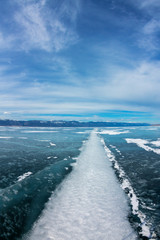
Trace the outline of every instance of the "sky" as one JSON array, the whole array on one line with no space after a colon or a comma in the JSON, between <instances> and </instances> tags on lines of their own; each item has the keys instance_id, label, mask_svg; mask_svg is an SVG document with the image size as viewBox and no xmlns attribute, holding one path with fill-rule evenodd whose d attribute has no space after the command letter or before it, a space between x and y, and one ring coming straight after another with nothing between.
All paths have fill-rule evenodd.
<instances>
[{"instance_id":1,"label":"sky","mask_svg":"<svg viewBox=\"0 0 160 240\"><path fill-rule=\"evenodd\" d=\"M107 121L137 122L160 123L160 24L160 0L154 0L33 0L0 0L1 7L0 12L0 119L7 119L28 120L32 119L53 120Z\"/></svg>"}]
</instances>

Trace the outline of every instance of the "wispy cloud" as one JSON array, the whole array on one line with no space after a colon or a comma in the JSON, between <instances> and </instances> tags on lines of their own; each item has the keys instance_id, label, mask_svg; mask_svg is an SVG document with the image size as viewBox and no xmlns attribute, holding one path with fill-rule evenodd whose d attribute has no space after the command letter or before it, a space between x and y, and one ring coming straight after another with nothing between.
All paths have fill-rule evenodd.
<instances>
[{"instance_id":1,"label":"wispy cloud","mask_svg":"<svg viewBox=\"0 0 160 240\"><path fill-rule=\"evenodd\" d=\"M151 20L150 20L145 24L141 30L140 34L139 35L139 41L138 39L139 46L145 48L146 50L151 52L152 51L154 55L157 52L155 51L160 51L159 43L160 25L160 19L157 19L151 18Z\"/></svg>"},{"instance_id":2,"label":"wispy cloud","mask_svg":"<svg viewBox=\"0 0 160 240\"><path fill-rule=\"evenodd\" d=\"M58 51L64 48L73 43L77 40L77 36L76 32L74 28L73 18L75 22L79 9L78 1L75 1L71 8L67 1L64 1L64 3L60 3L60 9L56 9L53 4L53 9L49 9L47 5L46 6L46 1L37 1L39 2L31 1L27 2L23 1L19 1L19 10L15 14L15 21L17 22L21 36L22 44L22 48L26 50L32 49L37 48L35 49L40 49L48 51L55 50L53 51ZM70 21L69 25L66 25L65 19Z\"/></svg>"},{"instance_id":3,"label":"wispy cloud","mask_svg":"<svg viewBox=\"0 0 160 240\"><path fill-rule=\"evenodd\" d=\"M149 9L153 8L156 8L160 6L160 4L159 0L144 0L142 1L138 1L138 5L139 4L141 8L148 8L146 9L151 8Z\"/></svg>"},{"instance_id":4,"label":"wispy cloud","mask_svg":"<svg viewBox=\"0 0 160 240\"><path fill-rule=\"evenodd\" d=\"M13 47L13 44L15 40L16 39L12 36L5 35L4 33L0 32L0 50L3 51L4 51Z\"/></svg>"},{"instance_id":5,"label":"wispy cloud","mask_svg":"<svg viewBox=\"0 0 160 240\"><path fill-rule=\"evenodd\" d=\"M35 50L44 50L48 52L52 51L57 52L75 43L78 39L78 35L76 29L76 20L78 15L80 11L80 0L71 1L73 0L66 0L57 2L56 0L52 1L41 0L39 1L33 0L25 1L19 0L8 1L9 6L7 7L12 9L9 15L7 21L5 20L3 21L7 23L7 28L1 28L0 37L0 49L11 49L12 51L19 50L24 51ZM5 17L3 15L2 19Z\"/></svg>"},{"instance_id":6,"label":"wispy cloud","mask_svg":"<svg viewBox=\"0 0 160 240\"><path fill-rule=\"evenodd\" d=\"M146 106L152 105L152 108L157 105L160 104L160 99L157 88L158 90L160 86L159 78L160 70L160 62L151 63L149 62L142 62L136 68L128 70L126 69L122 69L114 75L111 82L110 82L108 90L110 97L113 96L113 99L117 99L129 102L133 105Z\"/></svg>"},{"instance_id":7,"label":"wispy cloud","mask_svg":"<svg viewBox=\"0 0 160 240\"><path fill-rule=\"evenodd\" d=\"M137 34L138 42L139 46L150 52L151 52L156 55L156 51L160 51L159 43L160 25L160 17L159 15L160 1L156 0L148 0L140 1L136 0L133 4L136 5L137 9L140 11L141 11L142 20L138 27L137 26L138 32L138 36ZM144 17L145 15L145 19Z\"/></svg>"},{"instance_id":8,"label":"wispy cloud","mask_svg":"<svg viewBox=\"0 0 160 240\"><path fill-rule=\"evenodd\" d=\"M24 38L24 41L22 46L26 49L35 48L40 48L46 50L50 50L50 38L49 34L45 25L45 21L43 19L41 15L42 7L43 9L43 4L39 3L35 4L36 3L31 3L29 4L20 4L20 11L18 11L15 15L15 19L17 22L20 27L21 25L21 30L22 38Z\"/></svg>"}]
</instances>

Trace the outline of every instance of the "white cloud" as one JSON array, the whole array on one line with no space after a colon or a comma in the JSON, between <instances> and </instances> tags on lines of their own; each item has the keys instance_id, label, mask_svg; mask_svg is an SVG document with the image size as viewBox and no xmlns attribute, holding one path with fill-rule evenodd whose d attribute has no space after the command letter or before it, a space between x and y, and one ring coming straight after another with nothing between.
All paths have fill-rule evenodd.
<instances>
[{"instance_id":1,"label":"white cloud","mask_svg":"<svg viewBox=\"0 0 160 240\"><path fill-rule=\"evenodd\" d=\"M58 51L74 43L77 39L77 34L75 31L74 27L76 19L79 9L78 0L74 2L64 0L59 9L56 9L57 5L56 1L52 2L54 7L49 8L45 1L37 1L39 2L31 1L19 1L19 8L15 14L15 20L17 24L17 28L19 28L19 40L21 41L21 45L22 49L27 50L33 49L35 48L44 50L49 51L53 50ZM65 23L69 21L69 24Z\"/></svg>"},{"instance_id":2,"label":"white cloud","mask_svg":"<svg viewBox=\"0 0 160 240\"><path fill-rule=\"evenodd\" d=\"M131 104L131 108L134 106L139 105L139 108L140 107L144 106L145 108L148 104L149 109L151 104L153 109L157 107L157 104L160 104L160 98L159 94L160 84L159 78L160 74L160 62L148 63L150 62L142 62L135 68L131 70L126 69L122 69L118 71L112 76L112 80L103 87L103 96L106 92L106 96L108 96L108 98L113 99L119 101L128 102L128 105Z\"/></svg>"},{"instance_id":3,"label":"white cloud","mask_svg":"<svg viewBox=\"0 0 160 240\"><path fill-rule=\"evenodd\" d=\"M138 32L137 36L137 40L139 47L143 48L147 51L151 52L154 54L158 51L156 50L160 51L159 41L160 27L160 14L159 16L160 1L158 0L147 0L140 1L140 0L133 1L133 3L134 4L135 4L139 12L140 10L143 17L141 20L139 20L137 27Z\"/></svg>"},{"instance_id":4,"label":"white cloud","mask_svg":"<svg viewBox=\"0 0 160 240\"><path fill-rule=\"evenodd\" d=\"M146 50L153 51L153 53L156 53L157 49L159 52L160 48L159 43L160 23L160 18L158 19L157 19L153 17L147 22L144 25L140 30L139 38L138 40L139 46L140 46L146 49Z\"/></svg>"},{"instance_id":5,"label":"white cloud","mask_svg":"<svg viewBox=\"0 0 160 240\"><path fill-rule=\"evenodd\" d=\"M2 32L0 32L0 48L1 50L5 50L9 49L13 47L13 42L14 44L15 38L12 36L8 36L6 35Z\"/></svg>"},{"instance_id":6,"label":"white cloud","mask_svg":"<svg viewBox=\"0 0 160 240\"><path fill-rule=\"evenodd\" d=\"M138 3L139 3L141 8L145 8L158 7L160 6L160 1L158 0L145 0L141 1L138 1Z\"/></svg>"},{"instance_id":7,"label":"white cloud","mask_svg":"<svg viewBox=\"0 0 160 240\"><path fill-rule=\"evenodd\" d=\"M144 34L152 34L157 32L160 31L160 21L153 19L152 19L144 26L143 30Z\"/></svg>"},{"instance_id":8,"label":"white cloud","mask_svg":"<svg viewBox=\"0 0 160 240\"><path fill-rule=\"evenodd\" d=\"M47 113L60 114L82 114L93 113L93 114L113 109L136 111L158 112L160 104L160 94L159 96L160 83L159 79L160 73L160 62L155 63L143 62L132 70L122 69L115 70L110 77L110 82L108 79L101 81L101 77L94 79L85 79L85 84L84 86L80 79L79 83L67 85L65 83L57 84L53 82L36 82L28 83L24 88L21 84L19 78L19 85L11 87L10 90L5 93L0 95L1 109L6 112L6 108L8 112L19 111L30 114L43 114Z\"/></svg>"},{"instance_id":9,"label":"white cloud","mask_svg":"<svg viewBox=\"0 0 160 240\"><path fill-rule=\"evenodd\" d=\"M8 115L12 113L6 111L2 113L5 115Z\"/></svg>"},{"instance_id":10,"label":"white cloud","mask_svg":"<svg viewBox=\"0 0 160 240\"><path fill-rule=\"evenodd\" d=\"M7 20L8 26L1 29L0 34L0 49L3 50L9 49L13 51L14 50L22 50L27 51L35 49L48 51L52 51L57 52L77 42L78 38L78 35L76 31L76 20L78 15L80 11L80 0L65 0L61 2L57 2L56 0L51 1L41 0L37 1L33 0L12 0L12 11L8 17L7 15Z\"/></svg>"},{"instance_id":11,"label":"white cloud","mask_svg":"<svg viewBox=\"0 0 160 240\"><path fill-rule=\"evenodd\" d=\"M41 5L39 4L29 4L29 5L21 7L21 11L17 12L15 16L15 18L18 24L23 27L22 32L22 37L25 37L25 42L24 40L23 47L26 48L41 48L45 50L49 50L50 46L50 38L46 28L45 23L42 18L41 15L40 10L41 12Z\"/></svg>"}]
</instances>

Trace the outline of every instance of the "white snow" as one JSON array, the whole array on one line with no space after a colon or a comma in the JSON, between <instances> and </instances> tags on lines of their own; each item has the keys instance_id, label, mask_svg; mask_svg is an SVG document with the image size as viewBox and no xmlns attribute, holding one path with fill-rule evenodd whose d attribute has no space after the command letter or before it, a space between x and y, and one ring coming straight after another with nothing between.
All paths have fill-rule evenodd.
<instances>
[{"instance_id":1,"label":"white snow","mask_svg":"<svg viewBox=\"0 0 160 240\"><path fill-rule=\"evenodd\" d=\"M25 173L22 175L18 177L18 181L21 181L32 174L32 172L29 172Z\"/></svg>"},{"instance_id":2,"label":"white snow","mask_svg":"<svg viewBox=\"0 0 160 240\"><path fill-rule=\"evenodd\" d=\"M110 145L112 149L113 147L116 151L118 153L121 155L122 155L119 149L116 148L116 146Z\"/></svg>"},{"instance_id":3,"label":"white snow","mask_svg":"<svg viewBox=\"0 0 160 240\"><path fill-rule=\"evenodd\" d=\"M44 131L40 130L28 130L24 131L21 132L25 133L49 133L58 132L56 131L48 131L42 130Z\"/></svg>"},{"instance_id":4,"label":"white snow","mask_svg":"<svg viewBox=\"0 0 160 240\"><path fill-rule=\"evenodd\" d=\"M124 131L110 130L104 130L97 133L101 134L105 134L112 135L116 135L128 133L130 132L128 130Z\"/></svg>"},{"instance_id":5,"label":"white snow","mask_svg":"<svg viewBox=\"0 0 160 240\"><path fill-rule=\"evenodd\" d=\"M153 141L150 143L156 146L156 147L160 147L160 139L156 140L158 141Z\"/></svg>"},{"instance_id":6,"label":"white snow","mask_svg":"<svg viewBox=\"0 0 160 240\"><path fill-rule=\"evenodd\" d=\"M43 142L49 142L51 140L49 140L43 139L45 140L41 139L43 140L36 139L35 140Z\"/></svg>"},{"instance_id":7,"label":"white snow","mask_svg":"<svg viewBox=\"0 0 160 240\"><path fill-rule=\"evenodd\" d=\"M51 142L50 141L50 146L56 146L56 144L55 144Z\"/></svg>"},{"instance_id":8,"label":"white snow","mask_svg":"<svg viewBox=\"0 0 160 240\"><path fill-rule=\"evenodd\" d=\"M160 149L156 149L149 146L147 145L150 144L156 144L147 140L141 139L134 139L126 138L125 141L126 139L127 143L133 143L138 144L136 145L146 150L147 151L152 151L158 154L160 154ZM157 140L156 143L157 145Z\"/></svg>"},{"instance_id":9,"label":"white snow","mask_svg":"<svg viewBox=\"0 0 160 240\"><path fill-rule=\"evenodd\" d=\"M91 130L86 130L84 131L83 131L79 132L81 131L75 133L80 134L87 134L91 132Z\"/></svg>"},{"instance_id":10,"label":"white snow","mask_svg":"<svg viewBox=\"0 0 160 240\"><path fill-rule=\"evenodd\" d=\"M120 167L113 154L110 150L105 144L104 139L101 139L101 141L103 144L108 157L110 161L114 163L114 167L117 171L118 169L119 176L122 180L121 186L123 190L127 189L128 191L128 197L130 198L130 202L132 207L132 212L133 214L138 216L141 222L141 229L142 227L141 233L143 236L148 237L150 236L150 231L149 227L145 221L146 217L139 209L139 200L136 195L129 181L126 177L124 172ZM129 139L128 141L130 141Z\"/></svg>"},{"instance_id":11,"label":"white snow","mask_svg":"<svg viewBox=\"0 0 160 240\"><path fill-rule=\"evenodd\" d=\"M17 137L20 139L29 139L26 137Z\"/></svg>"},{"instance_id":12,"label":"white snow","mask_svg":"<svg viewBox=\"0 0 160 240\"><path fill-rule=\"evenodd\" d=\"M0 136L0 139L10 139L14 137L8 136Z\"/></svg>"}]
</instances>

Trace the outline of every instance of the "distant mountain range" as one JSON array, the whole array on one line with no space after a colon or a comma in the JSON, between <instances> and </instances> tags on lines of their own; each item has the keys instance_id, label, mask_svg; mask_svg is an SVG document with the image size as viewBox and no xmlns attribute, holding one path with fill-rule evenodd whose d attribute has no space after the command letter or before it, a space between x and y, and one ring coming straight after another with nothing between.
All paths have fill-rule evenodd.
<instances>
[{"instance_id":1,"label":"distant mountain range","mask_svg":"<svg viewBox=\"0 0 160 240\"><path fill-rule=\"evenodd\" d=\"M61 120L57 121L58 120L53 121L49 121L33 120L26 121L10 120L5 120L1 119L0 122L0 126L14 126L33 127L116 127L135 126L149 126L152 124L142 123L135 123L117 122L96 122L92 121L88 122L70 121L65 121Z\"/></svg>"}]
</instances>

